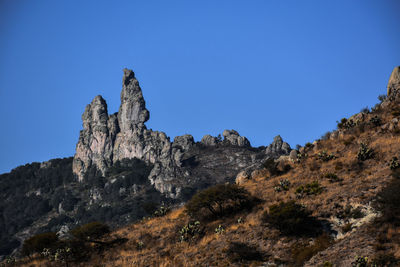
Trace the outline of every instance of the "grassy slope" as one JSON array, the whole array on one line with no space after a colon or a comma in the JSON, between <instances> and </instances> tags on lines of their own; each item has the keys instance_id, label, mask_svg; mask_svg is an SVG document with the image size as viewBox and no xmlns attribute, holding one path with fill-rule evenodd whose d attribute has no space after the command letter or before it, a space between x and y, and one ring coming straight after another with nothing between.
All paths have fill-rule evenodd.
<instances>
[{"instance_id":1,"label":"grassy slope","mask_svg":"<svg viewBox=\"0 0 400 267\"><path fill-rule=\"evenodd\" d=\"M317 266L328 260L338 266L348 266L355 256L374 256L380 248L400 258L400 248L394 241L400 232L400 228L388 227L375 227L373 223L374 212L369 209L370 202L380 190L390 179L389 161L395 156L399 156L400 146L400 130L382 130L382 126L374 127L368 125L369 118L378 115L384 124L396 117L392 114L400 105L393 102L389 106L364 116L365 127L357 127L343 132L336 137L322 141L307 151L308 157L299 163L291 163L293 168L286 174L276 177L269 177L268 172L262 171L242 185L250 192L265 201L250 212L243 212L231 217L212 222L206 225L206 235L198 241L190 243L179 241L179 229L190 220L182 208L173 211L163 217L145 220L113 232L108 238L122 237L129 239L126 243L105 250L93 255L89 262L84 263L80 266L243 266L260 266L260 262L231 263L226 253L231 242L238 241L254 246L268 257L271 262L277 259L293 265L293 247L300 242L312 244L313 238L297 238L283 236L276 230L261 222L262 213L275 203L292 199L307 206L312 211L314 216L332 223L338 234L333 244L327 249L316 254L304 265ZM345 222L336 217L348 205L362 207L368 216L355 220L349 219L353 224L353 229L346 233L341 233L341 228ZM317 180L325 188L321 194L297 198L295 193L296 187ZM376 152L376 158L364 161L363 166L359 167L357 163L357 155L360 141L366 143ZM292 184L287 192L275 192L274 187L280 180L287 178ZM327 162L319 160L317 154L324 150L338 157ZM335 173L342 181L332 182L322 176L327 173ZM215 234L214 230L220 223L226 231L220 235ZM46 263L37 260L25 266L39 266ZM378 242L384 235L390 240ZM241 216L243 223L236 222Z\"/></svg>"}]
</instances>

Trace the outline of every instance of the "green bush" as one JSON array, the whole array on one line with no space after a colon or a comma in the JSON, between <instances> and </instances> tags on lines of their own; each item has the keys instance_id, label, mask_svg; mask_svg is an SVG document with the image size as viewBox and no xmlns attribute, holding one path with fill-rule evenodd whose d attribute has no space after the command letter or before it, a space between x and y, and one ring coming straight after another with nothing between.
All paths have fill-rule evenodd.
<instances>
[{"instance_id":1,"label":"green bush","mask_svg":"<svg viewBox=\"0 0 400 267\"><path fill-rule=\"evenodd\" d=\"M109 227L105 224L98 222L92 222L78 227L72 230L71 229L71 234L76 238L83 241L94 242L95 242L100 238L106 234L110 232L110 231Z\"/></svg>"},{"instance_id":2,"label":"green bush","mask_svg":"<svg viewBox=\"0 0 400 267\"><path fill-rule=\"evenodd\" d=\"M56 247L58 242L58 238L55 232L48 232L47 233L43 233L35 235L29 238L24 241L22 249L22 253L25 255L30 255L34 253L40 253L44 250L42 249L48 248L48 249Z\"/></svg>"},{"instance_id":3,"label":"green bush","mask_svg":"<svg viewBox=\"0 0 400 267\"><path fill-rule=\"evenodd\" d=\"M198 238L203 236L204 232L204 230L199 221L194 221L196 222L190 222L182 227L179 232L180 236L180 241L183 242L187 242L195 240Z\"/></svg>"},{"instance_id":4,"label":"green bush","mask_svg":"<svg viewBox=\"0 0 400 267\"><path fill-rule=\"evenodd\" d=\"M337 158L333 153L329 154L325 150L321 152L320 152L317 154L318 158L319 159L325 162L329 161L333 159Z\"/></svg>"},{"instance_id":5,"label":"green bush","mask_svg":"<svg viewBox=\"0 0 400 267\"><path fill-rule=\"evenodd\" d=\"M389 165L389 166L391 170L395 170L399 168L400 166L400 164L397 157L393 157L390 162Z\"/></svg>"},{"instance_id":6,"label":"green bush","mask_svg":"<svg viewBox=\"0 0 400 267\"><path fill-rule=\"evenodd\" d=\"M235 184L218 184L195 194L191 200L186 203L185 208L190 217L200 220L205 219L214 219L251 207L256 200L255 198L251 196L249 192L242 187Z\"/></svg>"},{"instance_id":7,"label":"green bush","mask_svg":"<svg viewBox=\"0 0 400 267\"><path fill-rule=\"evenodd\" d=\"M320 224L315 218L311 216L311 212L303 206L298 204L293 201L283 202L273 205L269 207L269 212L265 212L262 217L263 221L267 223L271 226L277 228L282 233L288 235L302 236L305 235L312 235L320 231Z\"/></svg>"},{"instance_id":8,"label":"green bush","mask_svg":"<svg viewBox=\"0 0 400 267\"><path fill-rule=\"evenodd\" d=\"M362 143L361 142L360 147L357 155L357 159L360 161L364 161L373 158L375 154L373 149L369 148L366 144Z\"/></svg>"},{"instance_id":9,"label":"green bush","mask_svg":"<svg viewBox=\"0 0 400 267\"><path fill-rule=\"evenodd\" d=\"M290 185L290 181L287 179L282 179L280 180L278 185L274 187L274 189L276 192L287 191L289 190Z\"/></svg>"},{"instance_id":10,"label":"green bush","mask_svg":"<svg viewBox=\"0 0 400 267\"><path fill-rule=\"evenodd\" d=\"M320 194L323 190L318 181L314 181L310 183L309 183L304 186L302 185L297 188L295 192L296 192L296 194L300 196L307 195L315 195Z\"/></svg>"}]
</instances>

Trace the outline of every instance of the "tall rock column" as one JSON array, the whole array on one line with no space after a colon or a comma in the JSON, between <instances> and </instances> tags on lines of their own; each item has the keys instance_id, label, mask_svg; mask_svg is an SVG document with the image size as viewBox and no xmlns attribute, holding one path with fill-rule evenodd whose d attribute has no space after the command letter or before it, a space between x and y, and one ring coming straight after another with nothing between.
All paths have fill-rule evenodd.
<instances>
[{"instance_id":1,"label":"tall rock column","mask_svg":"<svg viewBox=\"0 0 400 267\"><path fill-rule=\"evenodd\" d=\"M104 174L107 169L112 163L113 143L113 135L115 136L115 131L118 131L118 126L116 120L109 120L106 101L99 95L93 99L92 103L87 105L82 117L83 125L83 129L80 133L79 140L76 147L76 151L73 162L73 171L77 176L80 182L83 179L85 174L92 165L95 165ZM109 125L114 126L110 132Z\"/></svg>"}]
</instances>

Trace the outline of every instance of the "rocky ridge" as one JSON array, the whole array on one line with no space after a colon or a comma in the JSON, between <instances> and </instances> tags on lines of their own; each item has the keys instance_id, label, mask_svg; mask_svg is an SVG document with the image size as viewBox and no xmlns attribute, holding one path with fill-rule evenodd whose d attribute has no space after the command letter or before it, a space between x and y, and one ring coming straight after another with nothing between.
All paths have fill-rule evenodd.
<instances>
[{"instance_id":1,"label":"rocky ridge","mask_svg":"<svg viewBox=\"0 0 400 267\"><path fill-rule=\"evenodd\" d=\"M242 136L235 130L225 130L222 134L223 138L205 135L200 143L196 143L191 135L176 136L172 143L169 137L163 132L155 131L147 129L145 123L150 118L150 114L146 107L141 88L132 70L125 69L122 82L121 103L119 110L116 114L108 115L107 104L101 96L96 96L86 108L82 116L83 126L76 148L76 152L73 162L73 172L77 177L79 181L83 181L89 169L95 167L104 175L113 164L124 159L136 158L155 165L147 177L155 189L171 198L178 198L182 195L183 185L189 185L192 176L191 169L183 166L189 155L197 160L204 150L194 149L199 146L211 148L224 147L235 147L247 156L238 156L242 153L233 154L220 162L220 168L225 168L229 165L228 176L218 180L232 180L240 170L240 166L253 166L259 164L268 157L277 158L282 155L290 154L290 146L282 140L280 136L275 137L273 142L265 150L252 148L248 139ZM209 150L215 159L219 157L212 150L221 153L221 149ZM206 181L207 185L216 182ZM231 162L235 162L238 166L233 166ZM195 156L192 151L198 151ZM202 177L207 180L211 177Z\"/></svg>"}]
</instances>

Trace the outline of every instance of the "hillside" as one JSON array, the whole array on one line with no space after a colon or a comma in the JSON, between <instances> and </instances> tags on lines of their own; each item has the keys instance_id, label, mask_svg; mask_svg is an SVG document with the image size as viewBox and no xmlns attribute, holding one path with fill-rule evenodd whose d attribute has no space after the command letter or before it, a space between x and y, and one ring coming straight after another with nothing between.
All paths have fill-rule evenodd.
<instances>
[{"instance_id":1,"label":"hillside","mask_svg":"<svg viewBox=\"0 0 400 267\"><path fill-rule=\"evenodd\" d=\"M47 232L56 232L61 237L77 226L94 221L106 223L113 228L121 227L152 215L158 209L167 206L174 207L180 205L192 197L197 191L219 183L234 182L236 175L244 168L251 170L259 167L266 158L277 158L281 155L287 155L291 148L280 136L275 137L272 143L266 147L252 147L249 141L234 130L225 130L217 138L207 134L197 143L190 134L175 137L173 141L163 132L147 129L145 122L149 120L150 112L147 110L141 89L133 71L125 69L122 80L121 103L119 113L108 114L106 101L100 96L96 96L91 103L87 105L82 115L83 128L80 134L74 157L52 160L40 163L36 162L15 168L11 172L0 175L0 260L9 254L18 255L24 240L36 234Z\"/></svg>"},{"instance_id":2,"label":"hillside","mask_svg":"<svg viewBox=\"0 0 400 267\"><path fill-rule=\"evenodd\" d=\"M276 161L266 160L261 168L242 171L236 178L236 185L224 184L220 188L240 188L226 195L223 191L210 191L200 200L209 201L215 209L223 201L220 211L215 213L207 209L189 210L195 198L184 207L176 208L161 216L152 217L116 230L99 238L97 242L89 242L85 248L89 253L77 262L67 260L70 266L352 266L358 256L358 266L397 266L400 259L400 201L398 194L400 187L400 126L399 122L400 110L400 67L393 72L388 85L388 96L379 96L380 102L372 110L364 109L359 113L338 122L338 129L327 133L322 138L291 152L289 156L281 156ZM50 261L38 256L21 261L19 266L59 266L63 261Z\"/></svg>"}]
</instances>

